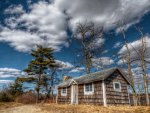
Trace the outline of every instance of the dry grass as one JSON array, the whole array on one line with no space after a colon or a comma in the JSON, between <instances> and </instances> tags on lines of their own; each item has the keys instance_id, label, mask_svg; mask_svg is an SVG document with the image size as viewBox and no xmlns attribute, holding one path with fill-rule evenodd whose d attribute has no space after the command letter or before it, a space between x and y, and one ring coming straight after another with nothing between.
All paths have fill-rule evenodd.
<instances>
[{"instance_id":1,"label":"dry grass","mask_svg":"<svg viewBox=\"0 0 150 113\"><path fill-rule=\"evenodd\" d=\"M113 106L105 107L101 106L85 105L67 105L51 104L45 104L41 107L43 111L44 110L49 111L49 113L150 113L150 105L149 107L143 106L133 107L135 106Z\"/></svg>"},{"instance_id":2,"label":"dry grass","mask_svg":"<svg viewBox=\"0 0 150 113\"><path fill-rule=\"evenodd\" d=\"M22 104L14 102L0 102L0 111L2 109L15 107L19 106L23 105Z\"/></svg>"},{"instance_id":3,"label":"dry grass","mask_svg":"<svg viewBox=\"0 0 150 113\"><path fill-rule=\"evenodd\" d=\"M134 107L132 106L112 106L106 107L100 106L84 105L68 105L52 104L42 104L34 105L36 104L28 105L24 105L16 103L0 103L0 109L1 107L0 113L150 113L150 105L149 107L143 106Z\"/></svg>"},{"instance_id":4,"label":"dry grass","mask_svg":"<svg viewBox=\"0 0 150 113\"><path fill-rule=\"evenodd\" d=\"M36 95L34 93L30 92L27 92L19 96L15 99L16 102L24 104L34 104L36 101Z\"/></svg>"}]
</instances>

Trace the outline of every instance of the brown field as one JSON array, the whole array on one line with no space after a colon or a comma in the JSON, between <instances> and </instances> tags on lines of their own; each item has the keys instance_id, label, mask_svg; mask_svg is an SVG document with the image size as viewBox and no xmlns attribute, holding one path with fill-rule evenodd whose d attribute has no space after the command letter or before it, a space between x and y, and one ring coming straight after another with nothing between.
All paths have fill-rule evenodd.
<instances>
[{"instance_id":1,"label":"brown field","mask_svg":"<svg viewBox=\"0 0 150 113\"><path fill-rule=\"evenodd\" d=\"M11 102L0 102L0 110L10 108L12 108L23 105L21 103Z\"/></svg>"},{"instance_id":2,"label":"brown field","mask_svg":"<svg viewBox=\"0 0 150 113\"><path fill-rule=\"evenodd\" d=\"M0 113L150 113L150 105L149 107L143 106L134 107L132 106L113 106L105 107L99 106L83 105L67 105L51 104L46 104L30 105L26 105L15 103L0 103Z\"/></svg>"}]
</instances>

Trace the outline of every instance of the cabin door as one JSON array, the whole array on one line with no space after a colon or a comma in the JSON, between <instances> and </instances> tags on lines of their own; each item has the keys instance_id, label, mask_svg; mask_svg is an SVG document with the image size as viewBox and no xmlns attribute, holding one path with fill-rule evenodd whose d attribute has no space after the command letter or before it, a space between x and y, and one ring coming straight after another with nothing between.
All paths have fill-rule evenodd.
<instances>
[{"instance_id":1,"label":"cabin door","mask_svg":"<svg viewBox=\"0 0 150 113\"><path fill-rule=\"evenodd\" d=\"M77 104L78 102L78 86L76 84L72 84L72 86L71 90L72 88L71 93L71 104Z\"/></svg>"}]
</instances>

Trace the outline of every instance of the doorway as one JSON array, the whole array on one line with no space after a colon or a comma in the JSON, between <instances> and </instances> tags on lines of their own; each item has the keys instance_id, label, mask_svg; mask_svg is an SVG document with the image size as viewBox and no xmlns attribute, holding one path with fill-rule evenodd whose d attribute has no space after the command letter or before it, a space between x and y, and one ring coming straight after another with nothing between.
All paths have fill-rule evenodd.
<instances>
[{"instance_id":1,"label":"doorway","mask_svg":"<svg viewBox=\"0 0 150 113\"><path fill-rule=\"evenodd\" d=\"M74 84L72 84L71 89L71 104L78 104L78 85Z\"/></svg>"}]
</instances>

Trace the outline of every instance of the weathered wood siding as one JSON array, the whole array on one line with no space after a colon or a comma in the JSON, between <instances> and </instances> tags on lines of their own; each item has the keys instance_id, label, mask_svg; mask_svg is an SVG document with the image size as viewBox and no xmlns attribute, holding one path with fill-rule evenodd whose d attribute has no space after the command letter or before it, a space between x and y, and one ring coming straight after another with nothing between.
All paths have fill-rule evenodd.
<instances>
[{"instance_id":1,"label":"weathered wood siding","mask_svg":"<svg viewBox=\"0 0 150 113\"><path fill-rule=\"evenodd\" d=\"M59 103L66 104L70 104L71 102L71 86L67 87L67 95L66 96L62 96L61 93L61 89L63 88L58 88L58 95L57 102Z\"/></svg>"},{"instance_id":2,"label":"weathered wood siding","mask_svg":"<svg viewBox=\"0 0 150 113\"><path fill-rule=\"evenodd\" d=\"M79 88L78 93L78 103L81 104L88 104L99 105L103 105L103 97L102 93L103 95L102 90L102 85L101 81L97 81L99 82L93 82L94 88L94 94L90 95L84 95L84 84L82 84L78 85L78 90Z\"/></svg>"},{"instance_id":3,"label":"weathered wood siding","mask_svg":"<svg viewBox=\"0 0 150 113\"><path fill-rule=\"evenodd\" d=\"M129 100L128 95L127 86L128 84L126 80L122 77L120 72L119 71L115 71L110 77L105 80L106 92L107 104L110 105L118 105L129 104ZM119 92L115 91L113 86L113 82L120 82L121 84L121 92Z\"/></svg>"}]
</instances>

